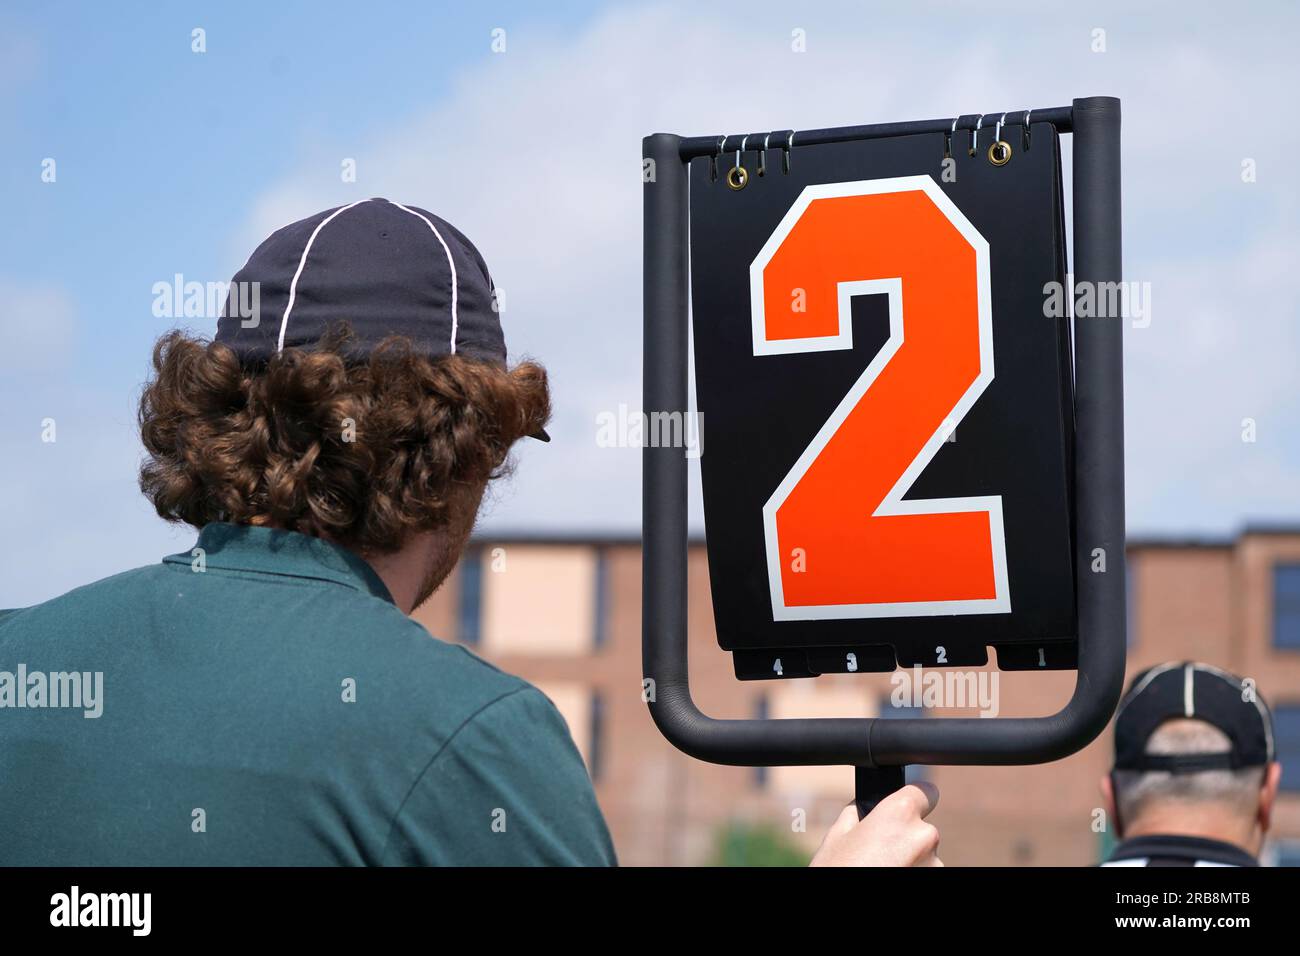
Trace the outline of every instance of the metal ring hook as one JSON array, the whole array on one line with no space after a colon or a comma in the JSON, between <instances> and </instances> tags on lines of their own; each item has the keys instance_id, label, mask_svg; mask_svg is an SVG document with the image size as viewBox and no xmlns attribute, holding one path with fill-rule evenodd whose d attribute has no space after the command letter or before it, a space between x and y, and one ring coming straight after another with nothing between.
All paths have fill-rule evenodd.
<instances>
[{"instance_id":1,"label":"metal ring hook","mask_svg":"<svg viewBox=\"0 0 1300 956\"><path fill-rule=\"evenodd\" d=\"M748 173L743 164L743 154L749 136L745 136L742 140L740 147L736 151L736 161L734 166L729 170L726 178L729 188L736 191L744 188L748 181Z\"/></svg>"},{"instance_id":2,"label":"metal ring hook","mask_svg":"<svg viewBox=\"0 0 1300 956\"><path fill-rule=\"evenodd\" d=\"M718 177L718 172L717 159L722 153L726 138L724 135L719 138L715 153L709 156L709 172L710 182L716 182Z\"/></svg>"},{"instance_id":3,"label":"metal ring hook","mask_svg":"<svg viewBox=\"0 0 1300 956\"><path fill-rule=\"evenodd\" d=\"M980 114L976 127L972 131L972 135L969 150L969 155L973 157L978 153L978 134L982 126L983 114Z\"/></svg>"},{"instance_id":4,"label":"metal ring hook","mask_svg":"<svg viewBox=\"0 0 1300 956\"><path fill-rule=\"evenodd\" d=\"M1030 117L1032 110L1027 108L1022 125L1022 147L1026 152L1030 147Z\"/></svg>"},{"instance_id":5,"label":"metal ring hook","mask_svg":"<svg viewBox=\"0 0 1300 956\"><path fill-rule=\"evenodd\" d=\"M783 150L782 165L783 163L783 174L789 174L791 167L791 152L796 131L791 130Z\"/></svg>"},{"instance_id":6,"label":"metal ring hook","mask_svg":"<svg viewBox=\"0 0 1300 956\"><path fill-rule=\"evenodd\" d=\"M1002 128L1005 122L1006 114L1005 112L997 122L995 128L994 141L988 149L988 158L990 163L995 166L1004 166L1010 161L1012 154L1012 149L1010 144L1002 139Z\"/></svg>"},{"instance_id":7,"label":"metal ring hook","mask_svg":"<svg viewBox=\"0 0 1300 956\"><path fill-rule=\"evenodd\" d=\"M763 145L759 151L759 158L756 173L759 177L765 176L766 166L766 156L771 133L769 132L764 138Z\"/></svg>"}]
</instances>

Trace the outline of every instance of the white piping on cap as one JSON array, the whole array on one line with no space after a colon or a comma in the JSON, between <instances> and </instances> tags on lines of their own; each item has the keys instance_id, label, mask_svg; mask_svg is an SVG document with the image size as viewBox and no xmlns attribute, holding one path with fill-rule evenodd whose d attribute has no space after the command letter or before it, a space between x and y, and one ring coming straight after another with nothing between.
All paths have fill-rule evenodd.
<instances>
[{"instance_id":1,"label":"white piping on cap","mask_svg":"<svg viewBox=\"0 0 1300 956\"><path fill-rule=\"evenodd\" d=\"M370 201L363 199L337 209L318 224L311 234L305 246L296 271L291 282L288 301L281 322L276 349L277 353L283 351L289 317L296 298L296 287L303 272L308 255L316 237L325 225L342 213L362 203Z\"/></svg>"},{"instance_id":2,"label":"white piping on cap","mask_svg":"<svg viewBox=\"0 0 1300 956\"><path fill-rule=\"evenodd\" d=\"M1194 674L1195 670L1193 664L1187 663L1184 669L1184 713L1186 718L1193 718L1195 715L1194 698Z\"/></svg>"},{"instance_id":3,"label":"white piping on cap","mask_svg":"<svg viewBox=\"0 0 1300 956\"><path fill-rule=\"evenodd\" d=\"M1124 697L1116 711L1117 718L1130 701L1143 691L1154 678L1178 666L1174 663L1167 663L1152 668L1137 685L1132 688Z\"/></svg>"},{"instance_id":4,"label":"white piping on cap","mask_svg":"<svg viewBox=\"0 0 1300 956\"><path fill-rule=\"evenodd\" d=\"M1267 756L1270 761L1275 760L1273 732L1271 722L1262 702L1257 693L1252 695L1252 702L1260 716L1265 732ZM1242 685L1238 683L1239 679L1225 671L1213 665L1200 663L1193 665L1198 669L1214 675L1222 679L1236 689L1241 689Z\"/></svg>"},{"instance_id":5,"label":"white piping on cap","mask_svg":"<svg viewBox=\"0 0 1300 956\"><path fill-rule=\"evenodd\" d=\"M431 230L442 246L447 258L451 273L452 285L451 308L451 318L452 322L450 348L451 354L456 354L456 342L458 326L458 277L453 257L448 245L439 231L427 217L399 203L390 200L394 206L422 220Z\"/></svg>"},{"instance_id":6,"label":"white piping on cap","mask_svg":"<svg viewBox=\"0 0 1300 956\"><path fill-rule=\"evenodd\" d=\"M1183 665L1186 669L1184 706L1187 714L1191 716L1194 709L1194 700L1191 694L1191 675L1194 670L1200 670L1213 675L1236 687L1241 687L1235 681L1234 676L1213 665L1192 662ZM1150 672L1121 701L1116 711L1116 719L1127 705L1156 677L1180 665L1174 663L1168 663L1151 668ZM1252 701L1261 719L1265 732L1267 756L1270 761L1275 760L1275 744L1272 726L1262 702L1256 693Z\"/></svg>"}]
</instances>

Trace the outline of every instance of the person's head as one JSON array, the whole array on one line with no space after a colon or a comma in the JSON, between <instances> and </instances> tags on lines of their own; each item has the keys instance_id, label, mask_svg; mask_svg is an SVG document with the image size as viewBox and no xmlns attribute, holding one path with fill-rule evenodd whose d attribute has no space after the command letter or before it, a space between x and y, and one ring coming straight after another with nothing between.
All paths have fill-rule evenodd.
<instances>
[{"instance_id":1,"label":"person's head","mask_svg":"<svg viewBox=\"0 0 1300 956\"><path fill-rule=\"evenodd\" d=\"M1185 662L1159 665L1136 675L1116 714L1114 770L1100 782L1110 815L1121 837L1166 834L1203 837L1228 842L1257 855L1270 824L1282 768L1274 759L1271 716L1252 684L1209 665Z\"/></svg>"},{"instance_id":2,"label":"person's head","mask_svg":"<svg viewBox=\"0 0 1300 956\"><path fill-rule=\"evenodd\" d=\"M503 472L511 446L525 435L543 438L550 407L545 372L531 361L509 368L488 270L469 240L431 213L382 200L370 200L318 214L274 232L236 276L213 342L175 331L161 337L153 352L153 374L140 400L139 419L146 456L140 471L140 486L162 517L199 527L217 521L282 528L331 540L377 564L398 554L403 572L417 574L405 603L417 607L447 576L465 547L487 482ZM239 308L240 300L260 305L249 314Z\"/></svg>"}]
</instances>

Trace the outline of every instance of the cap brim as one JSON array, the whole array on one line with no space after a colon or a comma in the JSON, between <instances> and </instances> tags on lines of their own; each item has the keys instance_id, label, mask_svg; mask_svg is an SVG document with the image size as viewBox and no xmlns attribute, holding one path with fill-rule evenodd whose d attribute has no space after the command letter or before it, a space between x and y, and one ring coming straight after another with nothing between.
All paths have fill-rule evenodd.
<instances>
[{"instance_id":1,"label":"cap brim","mask_svg":"<svg viewBox=\"0 0 1300 956\"><path fill-rule=\"evenodd\" d=\"M540 429L528 437L544 442L550 442L550 436L544 429Z\"/></svg>"}]
</instances>

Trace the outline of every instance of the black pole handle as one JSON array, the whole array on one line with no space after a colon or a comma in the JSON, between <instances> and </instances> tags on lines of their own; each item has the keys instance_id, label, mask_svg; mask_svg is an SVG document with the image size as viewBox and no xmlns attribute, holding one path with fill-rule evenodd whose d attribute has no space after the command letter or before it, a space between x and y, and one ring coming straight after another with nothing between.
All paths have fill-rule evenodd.
<instances>
[{"instance_id":1,"label":"black pole handle","mask_svg":"<svg viewBox=\"0 0 1300 956\"><path fill-rule=\"evenodd\" d=\"M859 820L864 819L879 802L905 785L905 766L900 765L875 768L855 766L855 801Z\"/></svg>"}]
</instances>

